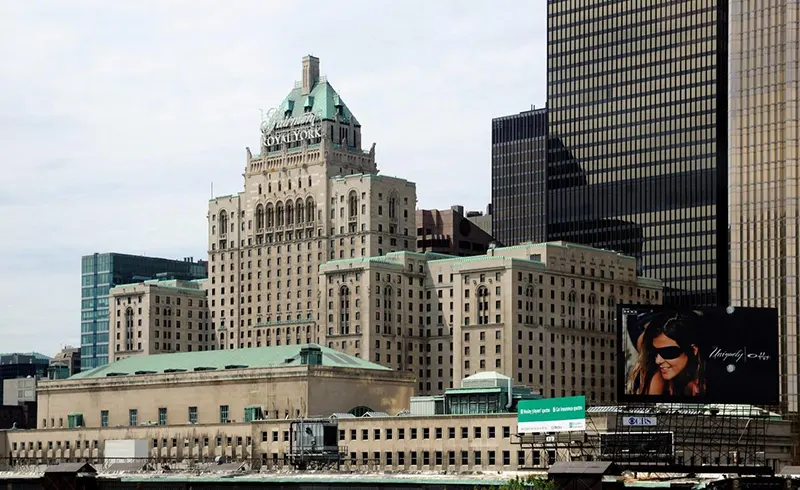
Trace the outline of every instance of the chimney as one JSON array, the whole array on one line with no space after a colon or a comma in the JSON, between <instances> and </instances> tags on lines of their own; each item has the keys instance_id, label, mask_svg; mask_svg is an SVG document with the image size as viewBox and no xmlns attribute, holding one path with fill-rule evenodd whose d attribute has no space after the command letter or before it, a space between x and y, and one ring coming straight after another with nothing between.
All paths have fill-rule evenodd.
<instances>
[{"instance_id":1,"label":"chimney","mask_svg":"<svg viewBox=\"0 0 800 490\"><path fill-rule=\"evenodd\" d=\"M302 95L308 95L314 87L319 78L319 58L309 55L303 58L302 63L303 67L302 78Z\"/></svg>"}]
</instances>

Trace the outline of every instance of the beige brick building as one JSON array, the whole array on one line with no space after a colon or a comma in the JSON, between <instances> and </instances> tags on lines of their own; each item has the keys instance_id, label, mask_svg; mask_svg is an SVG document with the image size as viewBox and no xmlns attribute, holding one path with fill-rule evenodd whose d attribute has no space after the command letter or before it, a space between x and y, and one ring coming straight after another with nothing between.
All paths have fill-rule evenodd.
<instances>
[{"instance_id":1,"label":"beige brick building","mask_svg":"<svg viewBox=\"0 0 800 490\"><path fill-rule=\"evenodd\" d=\"M209 270L210 282L208 286L212 331L218 332L218 346L223 349L316 342L323 337L319 325L318 266L329 260L383 255L392 251L414 248L416 192L414 183L378 174L374 144L367 152L361 148L361 125L325 78L319 77L319 60L310 56L303 59L302 79L263 125L261 151L254 156L248 148L244 179L244 190L235 195L210 200L208 216Z\"/></svg>"},{"instance_id":2,"label":"beige brick building","mask_svg":"<svg viewBox=\"0 0 800 490\"><path fill-rule=\"evenodd\" d=\"M457 257L429 253L397 252L378 257L337 260L323 264L320 269L320 287L324 295L323 316L326 322L323 334L326 345L419 376L418 393L438 393L453 386L453 381L487 369L497 371L550 397L585 394L592 403L610 402L615 399L616 305L620 303L661 303L662 282L636 276L634 258L612 252L558 242L491 249L485 256Z\"/></svg>"},{"instance_id":3,"label":"beige brick building","mask_svg":"<svg viewBox=\"0 0 800 490\"><path fill-rule=\"evenodd\" d=\"M303 78L264 123L260 154L247 153L243 192L210 200L208 218L209 262L208 298L211 335L221 349L318 343L417 376L421 393L440 393L455 381L478 371L496 370L551 397L585 392L591 401L612 401L615 388L607 375L614 373L614 306L620 302L661 302L662 284L635 276L635 259L610 252L558 243L494 249L473 258L414 253L420 226L427 237L424 214L415 212L416 192L414 183L377 174L374 145L368 152L361 149L361 126L327 80L320 78L317 58L308 57L303 60ZM479 232L488 246L488 235L464 218L459 222Z\"/></svg>"},{"instance_id":4,"label":"beige brick building","mask_svg":"<svg viewBox=\"0 0 800 490\"><path fill-rule=\"evenodd\" d=\"M216 333L210 328L205 287L207 280L184 281L172 279L156 280L117 286L111 289L109 314L110 320L109 363L131 356L176 352L212 350L216 347Z\"/></svg>"}]
</instances>

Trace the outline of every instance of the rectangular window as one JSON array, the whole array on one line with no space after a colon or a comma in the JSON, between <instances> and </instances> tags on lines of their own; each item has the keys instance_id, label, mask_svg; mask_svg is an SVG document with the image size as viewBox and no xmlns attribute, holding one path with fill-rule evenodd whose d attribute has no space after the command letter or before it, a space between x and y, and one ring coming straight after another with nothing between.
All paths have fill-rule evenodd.
<instances>
[{"instance_id":1,"label":"rectangular window","mask_svg":"<svg viewBox=\"0 0 800 490\"><path fill-rule=\"evenodd\" d=\"M227 405L220 405L220 423L228 423L229 417L229 406Z\"/></svg>"},{"instance_id":2,"label":"rectangular window","mask_svg":"<svg viewBox=\"0 0 800 490\"><path fill-rule=\"evenodd\" d=\"M167 408L159 408L158 411L158 425L167 425Z\"/></svg>"},{"instance_id":3,"label":"rectangular window","mask_svg":"<svg viewBox=\"0 0 800 490\"><path fill-rule=\"evenodd\" d=\"M101 427L108 427L109 410L102 410L101 413Z\"/></svg>"},{"instance_id":4,"label":"rectangular window","mask_svg":"<svg viewBox=\"0 0 800 490\"><path fill-rule=\"evenodd\" d=\"M129 412L129 424L130 426L134 426L138 425L138 410L136 409L130 409Z\"/></svg>"},{"instance_id":5,"label":"rectangular window","mask_svg":"<svg viewBox=\"0 0 800 490\"><path fill-rule=\"evenodd\" d=\"M197 407L189 407L188 410L188 422L191 424L197 424Z\"/></svg>"}]
</instances>

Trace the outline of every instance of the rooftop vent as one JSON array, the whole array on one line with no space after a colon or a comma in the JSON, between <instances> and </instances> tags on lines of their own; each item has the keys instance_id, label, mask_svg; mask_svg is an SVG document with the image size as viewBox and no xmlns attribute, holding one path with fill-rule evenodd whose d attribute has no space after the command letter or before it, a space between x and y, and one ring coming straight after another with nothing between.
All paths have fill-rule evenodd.
<instances>
[{"instance_id":1,"label":"rooftop vent","mask_svg":"<svg viewBox=\"0 0 800 490\"><path fill-rule=\"evenodd\" d=\"M300 349L300 363L304 365L322 365L322 352L319 346L307 346Z\"/></svg>"},{"instance_id":2,"label":"rooftop vent","mask_svg":"<svg viewBox=\"0 0 800 490\"><path fill-rule=\"evenodd\" d=\"M162 372L166 373L169 373L186 372L186 369L178 368L169 368L171 369L166 369Z\"/></svg>"},{"instance_id":3,"label":"rooftop vent","mask_svg":"<svg viewBox=\"0 0 800 490\"><path fill-rule=\"evenodd\" d=\"M247 365L242 365L233 364L229 365L227 365L226 364L225 369L244 369L250 367Z\"/></svg>"}]
</instances>

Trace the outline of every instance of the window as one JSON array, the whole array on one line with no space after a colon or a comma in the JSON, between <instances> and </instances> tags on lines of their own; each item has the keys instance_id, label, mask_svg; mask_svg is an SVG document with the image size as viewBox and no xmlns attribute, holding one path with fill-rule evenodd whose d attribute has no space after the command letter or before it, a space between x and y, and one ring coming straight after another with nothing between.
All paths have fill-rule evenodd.
<instances>
[{"instance_id":1,"label":"window","mask_svg":"<svg viewBox=\"0 0 800 490\"><path fill-rule=\"evenodd\" d=\"M158 411L158 425L167 425L167 408L159 408Z\"/></svg>"},{"instance_id":2,"label":"window","mask_svg":"<svg viewBox=\"0 0 800 490\"><path fill-rule=\"evenodd\" d=\"M190 424L197 424L197 407L189 407L188 410L188 420Z\"/></svg>"},{"instance_id":3,"label":"window","mask_svg":"<svg viewBox=\"0 0 800 490\"><path fill-rule=\"evenodd\" d=\"M227 405L220 405L220 423L228 423L229 419L229 406Z\"/></svg>"},{"instance_id":4,"label":"window","mask_svg":"<svg viewBox=\"0 0 800 490\"><path fill-rule=\"evenodd\" d=\"M138 410L136 409L130 409L129 412L129 425L132 426L136 426L138 423Z\"/></svg>"},{"instance_id":5,"label":"window","mask_svg":"<svg viewBox=\"0 0 800 490\"><path fill-rule=\"evenodd\" d=\"M102 410L101 413L101 427L108 427L109 410Z\"/></svg>"}]
</instances>

